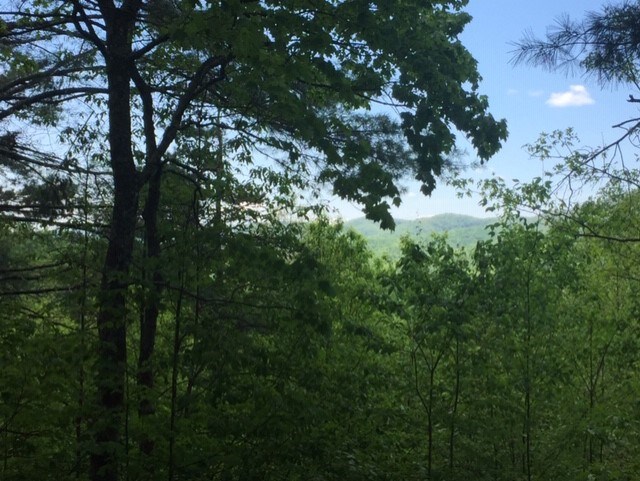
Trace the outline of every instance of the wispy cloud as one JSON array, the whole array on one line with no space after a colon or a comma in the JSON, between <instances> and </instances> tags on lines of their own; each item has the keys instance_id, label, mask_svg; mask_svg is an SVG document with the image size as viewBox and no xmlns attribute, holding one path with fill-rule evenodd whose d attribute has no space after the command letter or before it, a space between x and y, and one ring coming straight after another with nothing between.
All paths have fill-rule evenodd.
<instances>
[{"instance_id":1,"label":"wispy cloud","mask_svg":"<svg viewBox=\"0 0 640 481\"><path fill-rule=\"evenodd\" d=\"M544 91L542 90L530 90L526 93L531 97L540 97L544 95Z\"/></svg>"},{"instance_id":2,"label":"wispy cloud","mask_svg":"<svg viewBox=\"0 0 640 481\"><path fill-rule=\"evenodd\" d=\"M584 85L570 85L569 90L562 92L555 92L550 95L546 102L549 105L553 107L562 107L581 106L593 104L595 102Z\"/></svg>"},{"instance_id":3,"label":"wispy cloud","mask_svg":"<svg viewBox=\"0 0 640 481\"><path fill-rule=\"evenodd\" d=\"M518 94L519 92L518 90L513 88L509 88L507 91L507 95L509 96L513 96Z\"/></svg>"}]
</instances>

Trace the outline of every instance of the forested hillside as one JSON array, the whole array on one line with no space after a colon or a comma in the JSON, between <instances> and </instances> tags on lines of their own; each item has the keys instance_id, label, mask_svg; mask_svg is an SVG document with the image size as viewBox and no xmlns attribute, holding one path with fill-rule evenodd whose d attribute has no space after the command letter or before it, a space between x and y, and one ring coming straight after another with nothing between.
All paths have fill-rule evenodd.
<instances>
[{"instance_id":1,"label":"forested hillside","mask_svg":"<svg viewBox=\"0 0 640 481\"><path fill-rule=\"evenodd\" d=\"M463 1L282 1L0 0L0 480L335 481L548 481L635 480L640 474L640 234L639 170L629 164L640 121L622 119L620 140L596 150L582 147L571 131L543 134L529 153L555 166L540 178L510 186L496 176L474 184L461 176L456 138L464 136L479 159L486 162L506 140L506 122L491 116L475 60L458 39L469 18ZM526 39L516 60L553 66L570 60L607 80L637 86L640 4L627 2L558 29L546 40ZM461 190L476 189L493 217L484 237L470 248L415 233L413 225L392 219L407 177L418 181L425 195L446 179ZM327 220L320 185L361 206L367 219L406 235L394 257L375 254L362 235ZM453 234L453 224L473 232L485 221L441 216L432 220ZM593 195L577 205L560 193L587 190Z\"/></svg>"},{"instance_id":2,"label":"forested hillside","mask_svg":"<svg viewBox=\"0 0 640 481\"><path fill-rule=\"evenodd\" d=\"M446 235L449 243L454 247L473 248L479 240L488 240L490 231L488 227L497 222L497 218L477 218L469 216L456 214L439 214L431 217L411 220L396 219L396 225L394 230L381 230L377 224L364 218L357 219L345 222L345 228L354 230L363 236L367 241L370 248L375 255L388 255L393 258L397 258L400 254L401 248L401 239L406 236L428 240L434 235Z\"/></svg>"}]
</instances>

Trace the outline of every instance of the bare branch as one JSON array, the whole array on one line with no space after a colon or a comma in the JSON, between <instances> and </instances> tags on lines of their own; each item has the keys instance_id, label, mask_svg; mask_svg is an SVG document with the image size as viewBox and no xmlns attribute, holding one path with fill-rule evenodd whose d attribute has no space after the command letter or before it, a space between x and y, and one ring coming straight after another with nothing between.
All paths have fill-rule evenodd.
<instances>
[{"instance_id":1,"label":"bare branch","mask_svg":"<svg viewBox=\"0 0 640 481\"><path fill-rule=\"evenodd\" d=\"M22 98L18 101L12 102L10 107L0 111L0 120L3 120L20 111L40 103L60 103L72 99L85 97L97 94L108 94L107 88L93 87L69 87L46 91L38 94Z\"/></svg>"}]
</instances>

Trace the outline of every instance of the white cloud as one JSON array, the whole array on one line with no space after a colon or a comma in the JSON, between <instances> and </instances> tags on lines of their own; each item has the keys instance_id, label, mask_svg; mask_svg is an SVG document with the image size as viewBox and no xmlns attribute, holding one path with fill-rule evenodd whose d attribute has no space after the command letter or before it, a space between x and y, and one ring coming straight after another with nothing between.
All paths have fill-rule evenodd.
<instances>
[{"instance_id":1,"label":"white cloud","mask_svg":"<svg viewBox=\"0 0 640 481\"><path fill-rule=\"evenodd\" d=\"M552 93L545 103L553 107L559 107L582 106L596 103L590 95L585 86L581 85L571 85L568 91Z\"/></svg>"},{"instance_id":2,"label":"white cloud","mask_svg":"<svg viewBox=\"0 0 640 481\"><path fill-rule=\"evenodd\" d=\"M544 91L542 90L530 90L529 89L528 94L530 97L541 97L544 93Z\"/></svg>"}]
</instances>

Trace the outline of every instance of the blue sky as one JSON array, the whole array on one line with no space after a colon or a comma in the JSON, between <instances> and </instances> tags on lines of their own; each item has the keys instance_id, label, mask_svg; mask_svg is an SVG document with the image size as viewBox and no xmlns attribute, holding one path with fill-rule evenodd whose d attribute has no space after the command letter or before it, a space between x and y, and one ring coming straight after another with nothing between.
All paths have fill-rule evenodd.
<instances>
[{"instance_id":1,"label":"blue sky","mask_svg":"<svg viewBox=\"0 0 640 481\"><path fill-rule=\"evenodd\" d=\"M462 41L477 60L482 77L481 92L489 97L490 110L495 117L508 119L509 138L501 151L479 170L466 173L476 178L488 177L494 174L504 178L526 180L542 174L543 168L539 161L529 158L522 146L536 140L540 133L573 127L584 145L595 147L616 137L617 131L611 126L625 119L638 116L637 104L630 104L626 100L630 93L634 93L630 86L601 87L595 78L586 77L577 71L569 75L565 72L549 72L537 67L510 64L513 47L510 43L520 40L525 31L529 30L541 37L559 16L568 14L572 19L582 19L586 11L600 11L605 2L601 0L538 0L534 2L521 0L471 0L466 10L474 17L462 36ZM396 218L411 219L449 212L481 216L486 215L476 199L459 200L452 189L440 185L431 197L425 197L418 193L418 185L408 180L405 184L409 192L403 196L403 205L392 213ZM341 201L335 203L342 217L346 219L363 216L358 208ZM476 160L470 148L467 161Z\"/></svg>"}]
</instances>

